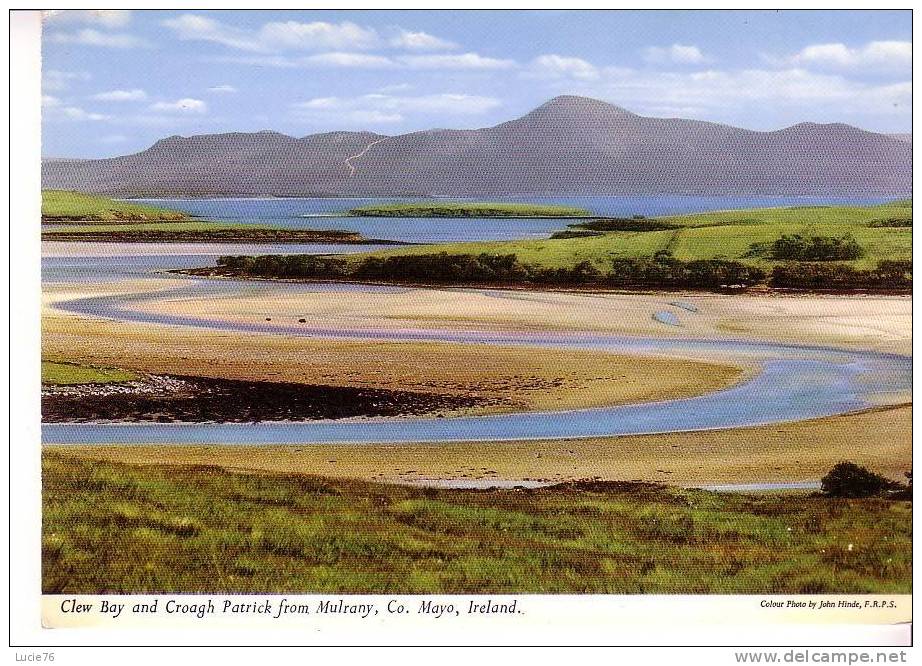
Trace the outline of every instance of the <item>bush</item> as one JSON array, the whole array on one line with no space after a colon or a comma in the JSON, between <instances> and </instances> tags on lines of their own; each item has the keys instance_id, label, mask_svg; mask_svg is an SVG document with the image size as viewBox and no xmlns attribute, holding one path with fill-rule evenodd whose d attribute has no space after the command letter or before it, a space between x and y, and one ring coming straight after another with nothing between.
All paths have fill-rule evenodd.
<instances>
[{"instance_id":1,"label":"bush","mask_svg":"<svg viewBox=\"0 0 922 666\"><path fill-rule=\"evenodd\" d=\"M342 258L318 255L263 255L259 256L222 256L217 259L217 265L245 274L269 277L332 279L344 278L349 276L348 264Z\"/></svg>"},{"instance_id":2,"label":"bush","mask_svg":"<svg viewBox=\"0 0 922 666\"><path fill-rule=\"evenodd\" d=\"M789 262L775 267L771 272L770 286L780 288L834 290L839 289L871 289L904 290L912 287L912 261L883 260L879 262L876 268L871 270L858 270L843 264L826 264L810 262Z\"/></svg>"},{"instance_id":3,"label":"bush","mask_svg":"<svg viewBox=\"0 0 922 666\"><path fill-rule=\"evenodd\" d=\"M636 216L632 218L603 218L575 224L567 225L571 227L598 231L640 231L638 232L669 230L676 228L674 225L654 219L648 219L641 216Z\"/></svg>"},{"instance_id":4,"label":"bush","mask_svg":"<svg viewBox=\"0 0 922 666\"><path fill-rule=\"evenodd\" d=\"M738 262L715 259L685 262L675 259L668 251L659 251L651 258L614 259L608 281L615 286L681 287L686 288L712 288L750 286L763 282L766 274L761 269Z\"/></svg>"},{"instance_id":5,"label":"bush","mask_svg":"<svg viewBox=\"0 0 922 666\"><path fill-rule=\"evenodd\" d=\"M890 218L873 220L868 226L872 228L901 228L912 227L912 217L894 217Z\"/></svg>"},{"instance_id":6,"label":"bush","mask_svg":"<svg viewBox=\"0 0 922 666\"><path fill-rule=\"evenodd\" d=\"M821 481L822 492L830 497L859 498L878 496L889 490L899 489L901 485L852 462L842 462L835 465L832 469Z\"/></svg>"},{"instance_id":7,"label":"bush","mask_svg":"<svg viewBox=\"0 0 922 666\"><path fill-rule=\"evenodd\" d=\"M832 261L857 259L864 255L864 251L854 238L849 234L840 237L820 236L805 237L799 234L784 234L769 246L769 257L776 260L807 261Z\"/></svg>"},{"instance_id":8,"label":"bush","mask_svg":"<svg viewBox=\"0 0 922 666\"><path fill-rule=\"evenodd\" d=\"M529 281L541 284L566 285L586 284L599 281L602 277L602 273L589 261L584 260L569 268L564 267L558 268L545 268L533 266L526 266Z\"/></svg>"},{"instance_id":9,"label":"bush","mask_svg":"<svg viewBox=\"0 0 922 666\"><path fill-rule=\"evenodd\" d=\"M549 239L554 240L567 239L574 238L591 237L602 236L603 232L592 231L584 229L568 229L565 230L553 232Z\"/></svg>"},{"instance_id":10,"label":"bush","mask_svg":"<svg viewBox=\"0 0 922 666\"><path fill-rule=\"evenodd\" d=\"M437 283L503 283L520 281L527 278L528 274L526 267L519 263L515 254L497 255L482 253L478 255L464 254L450 254L442 252L433 254L407 255L399 255L383 257L367 257L359 263L352 272L353 277L368 279L378 279L400 281L417 281Z\"/></svg>"}]
</instances>

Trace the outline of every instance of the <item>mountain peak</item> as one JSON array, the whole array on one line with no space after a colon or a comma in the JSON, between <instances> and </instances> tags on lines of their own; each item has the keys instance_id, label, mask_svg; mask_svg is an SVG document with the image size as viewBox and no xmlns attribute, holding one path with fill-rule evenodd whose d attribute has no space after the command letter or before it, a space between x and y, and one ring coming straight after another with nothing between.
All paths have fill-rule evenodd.
<instances>
[{"instance_id":1,"label":"mountain peak","mask_svg":"<svg viewBox=\"0 0 922 666\"><path fill-rule=\"evenodd\" d=\"M549 100L534 110L536 111L543 110L547 111L570 112L575 113L598 112L613 114L636 115L622 107L597 99L588 97L573 95L560 95Z\"/></svg>"},{"instance_id":2,"label":"mountain peak","mask_svg":"<svg viewBox=\"0 0 922 666\"><path fill-rule=\"evenodd\" d=\"M535 124L543 126L580 127L595 126L602 127L619 124L626 119L640 118L634 114L618 106L596 99L573 95L561 95L551 99L512 123L523 122L527 124Z\"/></svg>"}]
</instances>

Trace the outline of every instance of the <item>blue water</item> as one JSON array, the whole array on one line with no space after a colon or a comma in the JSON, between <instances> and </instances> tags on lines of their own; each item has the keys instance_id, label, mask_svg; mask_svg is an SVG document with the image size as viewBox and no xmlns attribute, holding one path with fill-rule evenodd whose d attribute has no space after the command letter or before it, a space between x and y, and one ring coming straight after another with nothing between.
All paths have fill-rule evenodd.
<instances>
[{"instance_id":1,"label":"blue water","mask_svg":"<svg viewBox=\"0 0 922 666\"><path fill-rule=\"evenodd\" d=\"M81 246L97 246L104 254L96 255L89 253L81 255L43 256L41 266L42 284L60 282L110 282L126 279L150 277L168 270L214 266L216 256L259 253L270 254L342 254L371 251L393 247L388 245L320 244L274 244L246 245L237 243L231 244L182 244L191 251L181 254L174 254L176 248L175 244L109 243L80 243ZM74 247L73 243L55 243L59 245ZM148 249L157 251L143 252Z\"/></svg>"},{"instance_id":2,"label":"blue water","mask_svg":"<svg viewBox=\"0 0 922 666\"><path fill-rule=\"evenodd\" d=\"M322 216L341 214L353 207L413 199L364 198L346 199L316 198L284 199L237 199L146 199L142 200L159 206L181 210L206 219L320 230L342 229L360 232L368 238L423 243L546 238L554 231L566 228L567 220L512 219L378 218L342 218ZM758 196L736 197L664 196L612 197L490 197L491 201L569 205L584 208L598 216L659 216L745 208L844 204L857 205L871 205L883 203L894 197L834 197ZM445 201L464 201L464 199L445 199Z\"/></svg>"}]
</instances>

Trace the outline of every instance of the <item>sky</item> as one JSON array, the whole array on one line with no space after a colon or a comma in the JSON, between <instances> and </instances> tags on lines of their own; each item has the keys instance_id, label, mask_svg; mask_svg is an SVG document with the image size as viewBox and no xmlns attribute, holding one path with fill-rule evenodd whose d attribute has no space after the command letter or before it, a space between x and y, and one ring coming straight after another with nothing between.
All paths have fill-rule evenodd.
<instances>
[{"instance_id":1,"label":"sky","mask_svg":"<svg viewBox=\"0 0 922 666\"><path fill-rule=\"evenodd\" d=\"M389 135L434 128L472 128L490 126L522 115L558 94L596 97L647 116L695 118L757 130L775 130L801 122L844 122L877 132L911 132L911 11L274 11L75 11L47 12L43 30L43 155L47 157L101 157L139 152L165 136L270 129L298 137L333 130L367 130Z\"/></svg>"}]
</instances>

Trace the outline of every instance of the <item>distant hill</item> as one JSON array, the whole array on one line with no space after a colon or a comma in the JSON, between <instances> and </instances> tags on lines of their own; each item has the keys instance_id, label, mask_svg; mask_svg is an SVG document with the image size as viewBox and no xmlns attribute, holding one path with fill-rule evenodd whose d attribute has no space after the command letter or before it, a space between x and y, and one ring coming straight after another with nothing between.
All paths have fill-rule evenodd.
<instances>
[{"instance_id":1,"label":"distant hill","mask_svg":"<svg viewBox=\"0 0 922 666\"><path fill-rule=\"evenodd\" d=\"M332 132L297 138L275 132L239 133L169 137L136 154L99 160L45 160L42 171L43 187L120 195L201 196L326 196L379 195L473 196L511 194L909 194L911 178L911 142L841 124L801 123L778 131L760 132L696 120L644 117L603 101L583 97L561 95L519 118L491 127L472 130L437 129L389 137L368 132Z\"/></svg>"}]
</instances>

